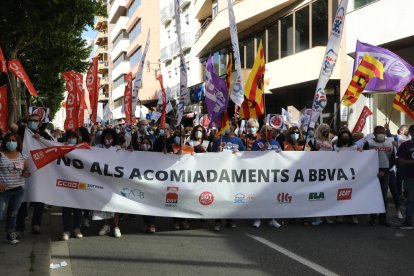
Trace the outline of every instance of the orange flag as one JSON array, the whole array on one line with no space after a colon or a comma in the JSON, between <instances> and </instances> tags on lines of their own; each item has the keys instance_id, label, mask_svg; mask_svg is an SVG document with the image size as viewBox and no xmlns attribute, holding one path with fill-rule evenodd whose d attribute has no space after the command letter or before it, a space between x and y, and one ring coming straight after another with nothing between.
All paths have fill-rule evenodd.
<instances>
[{"instance_id":1,"label":"orange flag","mask_svg":"<svg viewBox=\"0 0 414 276\"><path fill-rule=\"evenodd\" d=\"M13 72L16 76L18 78L24 83L27 88L29 92L32 96L38 96L38 95L33 85L28 77L19 60L15 59L8 61L8 67L9 71Z\"/></svg>"}]
</instances>

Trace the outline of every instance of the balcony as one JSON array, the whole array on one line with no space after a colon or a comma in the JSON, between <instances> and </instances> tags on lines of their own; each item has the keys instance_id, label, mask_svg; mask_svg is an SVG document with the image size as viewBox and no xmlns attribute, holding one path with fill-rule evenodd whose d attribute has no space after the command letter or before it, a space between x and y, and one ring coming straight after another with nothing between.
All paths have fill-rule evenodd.
<instances>
[{"instance_id":1,"label":"balcony","mask_svg":"<svg viewBox=\"0 0 414 276\"><path fill-rule=\"evenodd\" d=\"M107 94L99 94L98 99L99 102L105 102L109 100L109 95Z\"/></svg>"},{"instance_id":2,"label":"balcony","mask_svg":"<svg viewBox=\"0 0 414 276\"><path fill-rule=\"evenodd\" d=\"M107 21L108 21L106 17L100 16L96 19L94 26L94 29L97 30L101 30L107 28Z\"/></svg>"},{"instance_id":3,"label":"balcony","mask_svg":"<svg viewBox=\"0 0 414 276\"><path fill-rule=\"evenodd\" d=\"M101 47L103 46L99 47L96 53L97 56L100 57L105 54L108 54L108 47L106 46Z\"/></svg>"},{"instance_id":4,"label":"balcony","mask_svg":"<svg viewBox=\"0 0 414 276\"><path fill-rule=\"evenodd\" d=\"M190 32L184 32L186 33L182 33L181 38L182 49L183 51L188 49L191 48L194 43L194 39Z\"/></svg>"},{"instance_id":5,"label":"balcony","mask_svg":"<svg viewBox=\"0 0 414 276\"><path fill-rule=\"evenodd\" d=\"M173 18L174 14L174 11L172 3L170 3L170 4L161 10L160 16L160 20L161 24L165 25L170 22Z\"/></svg>"},{"instance_id":6,"label":"balcony","mask_svg":"<svg viewBox=\"0 0 414 276\"><path fill-rule=\"evenodd\" d=\"M96 40L95 44L98 45L105 45L107 44L108 36L107 32L105 31L100 31L97 33Z\"/></svg>"},{"instance_id":7,"label":"balcony","mask_svg":"<svg viewBox=\"0 0 414 276\"><path fill-rule=\"evenodd\" d=\"M104 72L108 71L109 65L109 63L107 61L103 62L104 61L99 61L98 66L98 72L102 74Z\"/></svg>"},{"instance_id":8,"label":"balcony","mask_svg":"<svg viewBox=\"0 0 414 276\"><path fill-rule=\"evenodd\" d=\"M199 30L197 32L195 36L195 42L199 39L210 24L212 21L212 19L211 18L207 18L203 23Z\"/></svg>"},{"instance_id":9,"label":"balcony","mask_svg":"<svg viewBox=\"0 0 414 276\"><path fill-rule=\"evenodd\" d=\"M120 16L125 15L126 15L127 10L126 7L126 1L124 0L115 0L112 4L110 8L109 13L108 19L111 24L115 24Z\"/></svg>"},{"instance_id":10,"label":"balcony","mask_svg":"<svg viewBox=\"0 0 414 276\"><path fill-rule=\"evenodd\" d=\"M167 46L163 48L160 53L160 58L161 62L167 62L171 60L172 60L171 49L171 47Z\"/></svg>"},{"instance_id":11,"label":"balcony","mask_svg":"<svg viewBox=\"0 0 414 276\"><path fill-rule=\"evenodd\" d=\"M184 9L182 8L184 8L192 2L189 0L180 0L180 8Z\"/></svg>"}]
</instances>

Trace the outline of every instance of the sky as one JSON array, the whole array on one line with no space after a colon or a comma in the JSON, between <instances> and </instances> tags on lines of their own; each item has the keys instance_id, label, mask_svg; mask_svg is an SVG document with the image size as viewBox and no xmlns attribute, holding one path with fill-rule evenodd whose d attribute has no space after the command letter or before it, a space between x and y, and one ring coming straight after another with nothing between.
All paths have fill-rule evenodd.
<instances>
[{"instance_id":1,"label":"sky","mask_svg":"<svg viewBox=\"0 0 414 276\"><path fill-rule=\"evenodd\" d=\"M96 35L96 31L88 26L86 30L82 33L82 36L86 41L87 39L88 45L92 44L94 39ZM93 56L94 49L93 51L92 49L91 55L90 53L89 59L91 59Z\"/></svg>"}]
</instances>

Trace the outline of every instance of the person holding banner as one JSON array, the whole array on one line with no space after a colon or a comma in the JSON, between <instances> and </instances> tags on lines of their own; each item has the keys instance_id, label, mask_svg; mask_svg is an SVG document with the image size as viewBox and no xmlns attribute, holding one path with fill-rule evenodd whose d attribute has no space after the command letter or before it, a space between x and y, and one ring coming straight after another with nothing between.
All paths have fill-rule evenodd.
<instances>
[{"instance_id":1,"label":"person holding banner","mask_svg":"<svg viewBox=\"0 0 414 276\"><path fill-rule=\"evenodd\" d=\"M84 238L80 230L82 219L82 210L77 208L62 207L62 213L63 227L62 240L67 241L70 237L72 231L76 238ZM79 136L75 131L68 130L66 133L66 143L69 145L77 145L80 140Z\"/></svg>"},{"instance_id":2,"label":"person holding banner","mask_svg":"<svg viewBox=\"0 0 414 276\"><path fill-rule=\"evenodd\" d=\"M10 123L9 127L12 132L18 134L23 140L26 127L30 129L34 133L33 138L38 139L41 137L48 140L52 140L52 137L42 128L41 117L37 114L30 114L27 119L27 126L21 125L18 126L16 123L12 122ZM31 204L34 208L32 220L31 224L32 228L32 232L39 235L42 231L41 225L43 216L44 207L44 203L40 202L32 202ZM27 203L23 202L20 207L17 217L17 221L16 230L23 233L25 230L25 220L28 215L27 207ZM17 101L13 99L12 103L13 107L9 115L13 119L17 105Z\"/></svg>"},{"instance_id":3,"label":"person holding banner","mask_svg":"<svg viewBox=\"0 0 414 276\"><path fill-rule=\"evenodd\" d=\"M284 147L283 147L285 151L301 151L305 150L306 151L310 151L310 146L305 143L303 135L301 131L298 126L292 126L286 131L285 136Z\"/></svg>"},{"instance_id":4,"label":"person holding banner","mask_svg":"<svg viewBox=\"0 0 414 276\"><path fill-rule=\"evenodd\" d=\"M157 136L153 144L153 151L158 152L167 152L167 141L170 137L170 128L169 124L165 123L164 127L159 126L156 132Z\"/></svg>"},{"instance_id":5,"label":"person holding banner","mask_svg":"<svg viewBox=\"0 0 414 276\"><path fill-rule=\"evenodd\" d=\"M358 151L358 148L354 142L352 136L352 135L348 128L344 128L339 132L337 142L333 147L333 150L338 152L341 151ZM359 223L358 219L356 215L352 215L351 218L353 224L357 224ZM340 216L337 219L338 224L343 222L343 218L344 217Z\"/></svg>"},{"instance_id":6,"label":"person holding banner","mask_svg":"<svg viewBox=\"0 0 414 276\"><path fill-rule=\"evenodd\" d=\"M412 138L401 145L398 150L397 155L399 158L399 162L402 167L404 167L405 172L404 179L404 189L407 198L405 219L402 225L401 225L396 228L403 230L414 230L413 223L414 201L414 147L414 125L409 126L409 133Z\"/></svg>"},{"instance_id":7,"label":"person holding banner","mask_svg":"<svg viewBox=\"0 0 414 276\"><path fill-rule=\"evenodd\" d=\"M6 202L8 206L7 210L6 227L6 239L11 244L15 244L19 243L18 236L16 232L16 220L19 209L23 199L25 182L24 178L30 176L27 157L21 153L22 147L22 142L17 134L8 133L3 137L0 155L0 199Z\"/></svg>"},{"instance_id":8,"label":"person holding banner","mask_svg":"<svg viewBox=\"0 0 414 276\"><path fill-rule=\"evenodd\" d=\"M251 150L254 151L261 151L276 150L274 151L279 152L281 151L281 147L279 143L274 139L273 138L273 132L274 130L269 126L264 125L261 129L259 134L260 138L256 139L253 144ZM268 224L272 227L279 228L282 226L276 219L272 218ZM261 219L256 219L253 224L253 227L258 228L260 227L261 223Z\"/></svg>"},{"instance_id":9,"label":"person holding banner","mask_svg":"<svg viewBox=\"0 0 414 276\"><path fill-rule=\"evenodd\" d=\"M114 129L106 128L103 132L101 136L101 143L96 146L98 147L108 149L122 150L121 149L119 145L119 141L118 136L115 130ZM114 213L113 215L114 231L114 237L118 238L121 237L121 232L119 226L119 213ZM110 219L104 219L104 225L98 234L101 236L103 236L109 233L110 233L111 229L109 222Z\"/></svg>"},{"instance_id":10,"label":"person holding banner","mask_svg":"<svg viewBox=\"0 0 414 276\"><path fill-rule=\"evenodd\" d=\"M246 132L244 141L245 141L246 150L252 150L252 147L256 139L260 138L260 134L257 133L259 128L259 122L256 120L258 119L251 118L247 120L246 127Z\"/></svg>"},{"instance_id":11,"label":"person holding banner","mask_svg":"<svg viewBox=\"0 0 414 276\"><path fill-rule=\"evenodd\" d=\"M192 130L190 136L190 140L187 144L191 146L198 152L207 152L207 147L208 149L209 142L207 139L207 133L204 127L200 125L196 125Z\"/></svg>"},{"instance_id":12,"label":"person holding banner","mask_svg":"<svg viewBox=\"0 0 414 276\"><path fill-rule=\"evenodd\" d=\"M149 216L143 215L144 227L143 231L146 233L154 233L156 232L155 221L155 216ZM147 137L142 137L140 143L139 142L140 146L138 150L139 151L152 151L152 145L151 140Z\"/></svg>"},{"instance_id":13,"label":"person holding banner","mask_svg":"<svg viewBox=\"0 0 414 276\"><path fill-rule=\"evenodd\" d=\"M384 203L385 209L385 213L381 213L379 216L379 224L388 227L390 226L386 218L387 206L387 195L389 184L389 179L388 175L390 168L394 167L395 161L395 155L393 143L390 139L386 139L386 131L385 127L381 126L376 126L374 129L374 138L369 139L364 146L364 150L370 149L374 149L378 152L379 164L379 169L378 176L381 187ZM370 225L375 226L378 215L376 214L370 214Z\"/></svg>"}]
</instances>

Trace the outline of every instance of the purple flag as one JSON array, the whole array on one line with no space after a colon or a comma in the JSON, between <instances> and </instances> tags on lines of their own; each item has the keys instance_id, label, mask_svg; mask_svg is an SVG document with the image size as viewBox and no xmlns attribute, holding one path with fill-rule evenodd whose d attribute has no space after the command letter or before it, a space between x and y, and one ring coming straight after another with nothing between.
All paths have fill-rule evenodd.
<instances>
[{"instance_id":1,"label":"purple flag","mask_svg":"<svg viewBox=\"0 0 414 276\"><path fill-rule=\"evenodd\" d=\"M390 91L400 91L414 76L414 67L409 64L396 54L386 49L357 41L357 42L353 72L355 73L357 67L366 53L374 57L382 63L384 67L384 76L383 80L376 78L371 79L364 90L377 91L381 91L385 92Z\"/></svg>"},{"instance_id":2,"label":"purple flag","mask_svg":"<svg viewBox=\"0 0 414 276\"><path fill-rule=\"evenodd\" d=\"M214 123L220 124L219 120L222 113L227 109L228 103L228 93L226 81L222 79L216 75L212 61L212 55L208 59L206 68L205 95L205 100L207 107L209 116L211 121L209 127Z\"/></svg>"}]
</instances>

